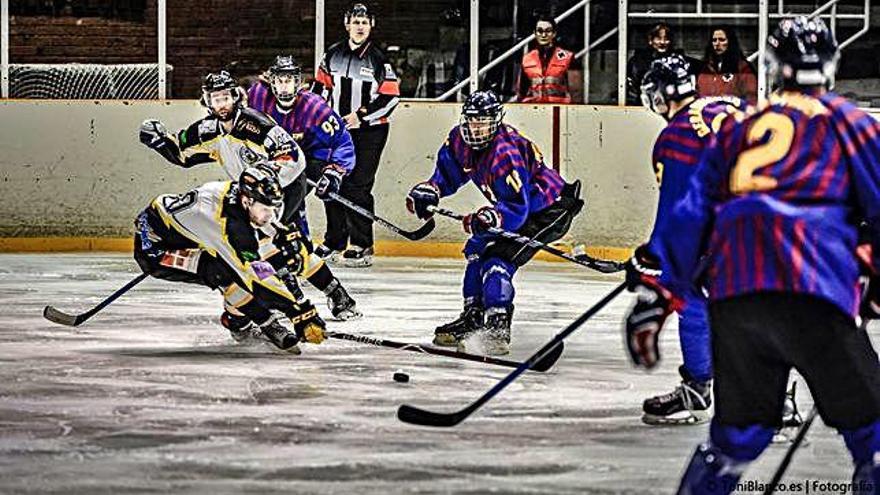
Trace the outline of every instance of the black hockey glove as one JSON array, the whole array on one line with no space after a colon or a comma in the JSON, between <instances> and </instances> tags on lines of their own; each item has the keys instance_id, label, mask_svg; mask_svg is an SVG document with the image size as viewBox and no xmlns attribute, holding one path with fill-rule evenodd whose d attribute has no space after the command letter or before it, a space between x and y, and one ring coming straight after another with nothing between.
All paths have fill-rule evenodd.
<instances>
[{"instance_id":1,"label":"black hockey glove","mask_svg":"<svg viewBox=\"0 0 880 495\"><path fill-rule=\"evenodd\" d=\"M316 182L315 196L324 201L331 200L330 194L337 194L340 189L342 180L345 174L345 170L335 164L328 164L323 168L321 178Z\"/></svg>"},{"instance_id":2,"label":"black hockey glove","mask_svg":"<svg viewBox=\"0 0 880 495\"><path fill-rule=\"evenodd\" d=\"M642 245L637 248L632 256L625 265L627 290L634 292L637 286L645 281L645 279L650 279L656 282L662 274L659 259L648 250L647 245Z\"/></svg>"},{"instance_id":3,"label":"black hockey glove","mask_svg":"<svg viewBox=\"0 0 880 495\"><path fill-rule=\"evenodd\" d=\"M141 142L145 145L152 149L157 150L166 145L169 139L167 130L163 124L158 120L154 119L148 119L141 124L139 136Z\"/></svg>"},{"instance_id":4,"label":"black hockey glove","mask_svg":"<svg viewBox=\"0 0 880 495\"><path fill-rule=\"evenodd\" d=\"M491 228L501 228L502 220L500 213L492 207L485 206L480 208L476 212L466 215L462 220L463 228L466 233L476 235L483 234Z\"/></svg>"},{"instance_id":5,"label":"black hockey glove","mask_svg":"<svg viewBox=\"0 0 880 495\"><path fill-rule=\"evenodd\" d=\"M406 198L406 206L408 211L416 215L419 219L426 220L432 217L433 213L428 207L438 207L440 199L440 193L436 186L430 182L422 182L413 187Z\"/></svg>"},{"instance_id":6,"label":"black hockey glove","mask_svg":"<svg viewBox=\"0 0 880 495\"><path fill-rule=\"evenodd\" d=\"M294 230L278 231L273 240L273 244L279 251L273 258L278 257L278 261L272 258L273 264L278 270L285 269L289 273L294 275L299 274L303 267L304 262L303 251L304 251L300 233Z\"/></svg>"},{"instance_id":7,"label":"black hockey glove","mask_svg":"<svg viewBox=\"0 0 880 495\"><path fill-rule=\"evenodd\" d=\"M669 291L653 281L647 280L636 285L634 289L637 295L637 301L627 314L625 325L625 338L628 351L634 364L650 369L657 365L660 359L658 340L660 331L671 312L680 308Z\"/></svg>"},{"instance_id":8,"label":"black hockey glove","mask_svg":"<svg viewBox=\"0 0 880 495\"><path fill-rule=\"evenodd\" d=\"M319 344L325 339L326 324L323 319L319 316L315 307L310 301L307 300L297 303L297 308L288 316L293 323L295 331L300 340L304 340L310 343Z\"/></svg>"}]
</instances>

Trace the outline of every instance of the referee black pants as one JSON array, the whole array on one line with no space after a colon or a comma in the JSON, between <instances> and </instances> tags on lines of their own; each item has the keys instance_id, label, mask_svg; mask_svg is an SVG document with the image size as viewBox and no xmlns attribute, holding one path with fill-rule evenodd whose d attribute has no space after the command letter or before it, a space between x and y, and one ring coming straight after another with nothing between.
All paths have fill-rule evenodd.
<instances>
[{"instance_id":1,"label":"referee black pants","mask_svg":"<svg viewBox=\"0 0 880 495\"><path fill-rule=\"evenodd\" d=\"M382 152L388 139L389 125L383 124L350 130L356 154L355 168L342 182L340 194L357 205L373 213L375 204L372 192ZM327 219L327 230L324 243L328 248L339 251L345 250L349 242L362 248L372 247L374 243L372 221L336 202L331 201L324 203Z\"/></svg>"}]
</instances>

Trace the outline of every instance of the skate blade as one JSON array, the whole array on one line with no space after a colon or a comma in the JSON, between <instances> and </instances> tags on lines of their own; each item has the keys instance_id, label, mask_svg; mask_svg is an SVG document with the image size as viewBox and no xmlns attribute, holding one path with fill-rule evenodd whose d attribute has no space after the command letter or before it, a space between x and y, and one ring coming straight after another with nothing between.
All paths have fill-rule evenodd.
<instances>
[{"instance_id":1,"label":"skate blade","mask_svg":"<svg viewBox=\"0 0 880 495\"><path fill-rule=\"evenodd\" d=\"M359 319L363 317L362 313L358 311L351 311L348 310L341 312L337 315L334 315L333 319L336 321L347 321Z\"/></svg>"},{"instance_id":2,"label":"skate blade","mask_svg":"<svg viewBox=\"0 0 880 495\"><path fill-rule=\"evenodd\" d=\"M370 258L352 259L345 259L344 257L342 262L345 267L352 268L365 268L373 266L373 261L371 257Z\"/></svg>"},{"instance_id":3,"label":"skate blade","mask_svg":"<svg viewBox=\"0 0 880 495\"><path fill-rule=\"evenodd\" d=\"M493 356L499 356L508 355L510 352L509 344L502 342L487 341L479 335L477 335L458 342L457 351L480 355Z\"/></svg>"},{"instance_id":4,"label":"skate blade","mask_svg":"<svg viewBox=\"0 0 880 495\"><path fill-rule=\"evenodd\" d=\"M452 334L446 333L436 333L433 340L433 344L437 346L444 347L454 347L458 346L459 342Z\"/></svg>"},{"instance_id":5,"label":"skate blade","mask_svg":"<svg viewBox=\"0 0 880 495\"><path fill-rule=\"evenodd\" d=\"M641 418L643 423L653 426L682 426L703 424L709 421L710 416L708 411L682 411L668 416L658 416L645 413Z\"/></svg>"}]
</instances>

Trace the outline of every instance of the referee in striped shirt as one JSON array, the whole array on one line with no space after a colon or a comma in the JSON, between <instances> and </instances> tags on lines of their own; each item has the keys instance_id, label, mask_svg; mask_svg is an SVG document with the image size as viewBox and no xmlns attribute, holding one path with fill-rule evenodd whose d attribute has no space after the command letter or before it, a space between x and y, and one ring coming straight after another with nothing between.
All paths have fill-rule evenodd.
<instances>
[{"instance_id":1,"label":"referee in striped shirt","mask_svg":"<svg viewBox=\"0 0 880 495\"><path fill-rule=\"evenodd\" d=\"M350 38L333 45L324 54L312 90L329 101L333 109L342 116L351 134L355 149L356 161L354 171L343 180L339 193L356 204L374 212L374 200L372 191L382 151L387 141L389 130L388 119L399 101L399 81L386 56L370 37L375 21L373 14L364 4L356 3L345 13L344 22ZM337 203L327 204L327 234L323 245L315 249L317 254L333 260L343 250L342 261L348 266L371 266L374 240L371 221Z\"/></svg>"}]
</instances>

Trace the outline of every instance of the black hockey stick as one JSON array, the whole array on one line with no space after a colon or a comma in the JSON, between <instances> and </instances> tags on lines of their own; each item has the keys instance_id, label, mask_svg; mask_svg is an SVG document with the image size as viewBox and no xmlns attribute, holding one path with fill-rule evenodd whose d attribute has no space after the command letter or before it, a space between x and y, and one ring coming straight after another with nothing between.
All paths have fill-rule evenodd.
<instances>
[{"instance_id":1,"label":"black hockey stick","mask_svg":"<svg viewBox=\"0 0 880 495\"><path fill-rule=\"evenodd\" d=\"M602 273L615 273L624 269L624 264L619 262L594 258L586 254L582 254L574 256L537 240L495 227L489 227L488 232L514 241L530 247L542 250L559 257L575 263L598 271ZM437 207L433 207L429 209L437 214L461 221L465 216L446 209Z\"/></svg>"},{"instance_id":2,"label":"black hockey stick","mask_svg":"<svg viewBox=\"0 0 880 495\"><path fill-rule=\"evenodd\" d=\"M349 334L337 332L327 332L324 336L331 338L352 341L371 345L421 353L437 355L483 363L516 368L520 367L525 363L486 356L466 353L453 350L416 344L406 343L374 338L366 336ZM542 359L534 361L527 369L540 372L546 372L557 362L565 348L561 345L545 355Z\"/></svg>"},{"instance_id":3,"label":"black hockey stick","mask_svg":"<svg viewBox=\"0 0 880 495\"><path fill-rule=\"evenodd\" d=\"M468 417L483 405L499 393L519 376L530 368L533 364L542 361L560 345L562 341L581 326L625 289L626 284L622 283L617 286L607 295L570 324L550 341L484 394L465 408L455 412L447 413L433 412L404 404L400 406L397 413L398 419L404 422L419 425L441 427L450 427L456 425Z\"/></svg>"},{"instance_id":4,"label":"black hockey stick","mask_svg":"<svg viewBox=\"0 0 880 495\"><path fill-rule=\"evenodd\" d=\"M63 325L76 327L84 322L100 311L148 277L148 274L142 273L112 294L92 309L81 314L73 315L65 313L48 304L44 309L43 314L44 318L56 323Z\"/></svg>"},{"instance_id":5,"label":"black hockey stick","mask_svg":"<svg viewBox=\"0 0 880 495\"><path fill-rule=\"evenodd\" d=\"M395 233L413 241L419 240L425 237L433 231L435 227L435 221L430 219L417 229L412 231L405 230L395 225L389 221L359 206L342 196L331 192L329 197L357 213L381 225ZM306 180L310 187L316 187L316 183L311 180Z\"/></svg>"},{"instance_id":6,"label":"black hockey stick","mask_svg":"<svg viewBox=\"0 0 880 495\"><path fill-rule=\"evenodd\" d=\"M776 488L789 465L796 451L805 438L807 432L815 419L817 415L817 407L814 405L808 414L807 418L801 426L795 438L789 447L782 461L776 470L771 480L763 493L765 495L770 495L774 493Z\"/></svg>"}]
</instances>

